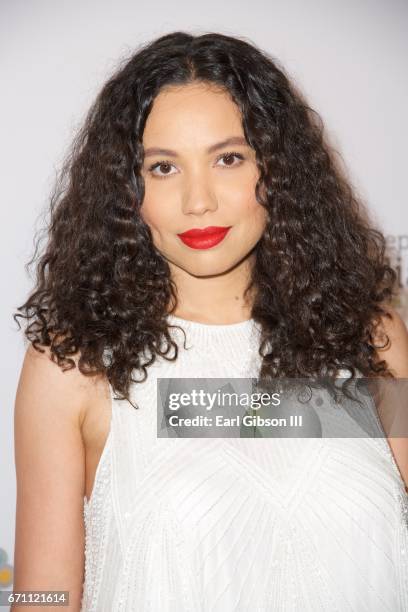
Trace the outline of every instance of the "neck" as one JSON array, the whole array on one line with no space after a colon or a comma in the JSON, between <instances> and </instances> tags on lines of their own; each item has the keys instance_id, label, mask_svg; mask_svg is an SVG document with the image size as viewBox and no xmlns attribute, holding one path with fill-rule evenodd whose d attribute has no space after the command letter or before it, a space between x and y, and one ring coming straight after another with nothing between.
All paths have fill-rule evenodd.
<instances>
[{"instance_id":1,"label":"neck","mask_svg":"<svg viewBox=\"0 0 408 612\"><path fill-rule=\"evenodd\" d=\"M232 324L250 319L252 315L252 307L254 295L254 287L245 295L245 291L250 282L249 261L244 265L238 266L226 273L209 276L194 276L182 269L171 265L172 278L177 288L177 305L172 314L180 318L210 324Z\"/></svg>"}]
</instances>

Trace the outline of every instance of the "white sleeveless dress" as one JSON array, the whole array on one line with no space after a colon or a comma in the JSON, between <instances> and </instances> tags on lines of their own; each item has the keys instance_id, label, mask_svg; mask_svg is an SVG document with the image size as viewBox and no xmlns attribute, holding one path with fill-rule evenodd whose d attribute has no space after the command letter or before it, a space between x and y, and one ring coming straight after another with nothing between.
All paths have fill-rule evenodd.
<instances>
[{"instance_id":1,"label":"white sleeveless dress","mask_svg":"<svg viewBox=\"0 0 408 612\"><path fill-rule=\"evenodd\" d=\"M157 438L156 378L256 377L261 359L257 354L260 330L253 320L230 325L206 325L169 315L169 323L181 325L186 331L188 349L184 349L182 331L171 329L179 347L179 357L174 363L160 358L148 370L148 380L132 385L131 398L140 406L137 411L125 400L112 400L111 428L98 466L90 502L84 497L85 545L85 573L81 612L408 612L408 501L403 481L385 438Z\"/></svg>"}]
</instances>

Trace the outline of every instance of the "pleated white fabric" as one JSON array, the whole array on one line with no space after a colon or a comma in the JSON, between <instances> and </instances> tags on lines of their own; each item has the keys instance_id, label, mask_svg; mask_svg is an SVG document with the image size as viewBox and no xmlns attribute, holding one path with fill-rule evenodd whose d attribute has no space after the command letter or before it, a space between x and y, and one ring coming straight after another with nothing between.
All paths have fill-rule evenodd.
<instances>
[{"instance_id":1,"label":"pleated white fabric","mask_svg":"<svg viewBox=\"0 0 408 612\"><path fill-rule=\"evenodd\" d=\"M84 497L85 545L85 574L81 612L321 612L408 612L408 502L404 484L385 438L157 438L157 378L255 377L261 363L257 351L260 330L253 320L231 325L206 325L169 316L170 323L181 325L186 331L188 349L184 350L181 330L172 329L179 346L179 357L174 363L160 358L148 371L148 380L132 385L132 400L140 406L137 411L125 400L115 400L112 390L112 415L110 432L97 469L93 491L89 503Z\"/></svg>"}]
</instances>

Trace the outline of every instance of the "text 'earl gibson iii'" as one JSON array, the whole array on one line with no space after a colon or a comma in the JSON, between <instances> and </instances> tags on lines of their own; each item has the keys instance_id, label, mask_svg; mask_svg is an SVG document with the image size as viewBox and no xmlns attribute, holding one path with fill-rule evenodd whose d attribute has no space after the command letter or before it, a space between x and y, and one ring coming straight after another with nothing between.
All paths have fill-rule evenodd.
<instances>
[{"instance_id":1,"label":"text 'earl gibson iii'","mask_svg":"<svg viewBox=\"0 0 408 612\"><path fill-rule=\"evenodd\" d=\"M227 417L220 415L214 416L216 417L199 415L191 418L184 418L174 414L167 419L170 426L197 427L208 427L212 426L227 427L233 427L242 425L252 427L302 427L303 423L303 415L292 415L288 418L284 417L276 418L265 418L258 415L237 415L233 417Z\"/></svg>"}]
</instances>

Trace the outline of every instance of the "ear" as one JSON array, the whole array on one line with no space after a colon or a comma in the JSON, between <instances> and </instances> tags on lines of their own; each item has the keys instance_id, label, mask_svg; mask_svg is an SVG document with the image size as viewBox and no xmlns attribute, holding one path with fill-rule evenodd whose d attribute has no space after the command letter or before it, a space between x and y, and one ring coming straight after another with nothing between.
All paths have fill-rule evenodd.
<instances>
[{"instance_id":1,"label":"ear","mask_svg":"<svg viewBox=\"0 0 408 612\"><path fill-rule=\"evenodd\" d=\"M379 358L386 361L389 368L396 378L408 378L408 329L402 318L396 310L389 305L382 307L387 311L390 316L383 315L376 329L375 336L375 344L379 347L385 346L382 348L376 348L376 352ZM389 339L387 343L387 335Z\"/></svg>"}]
</instances>

